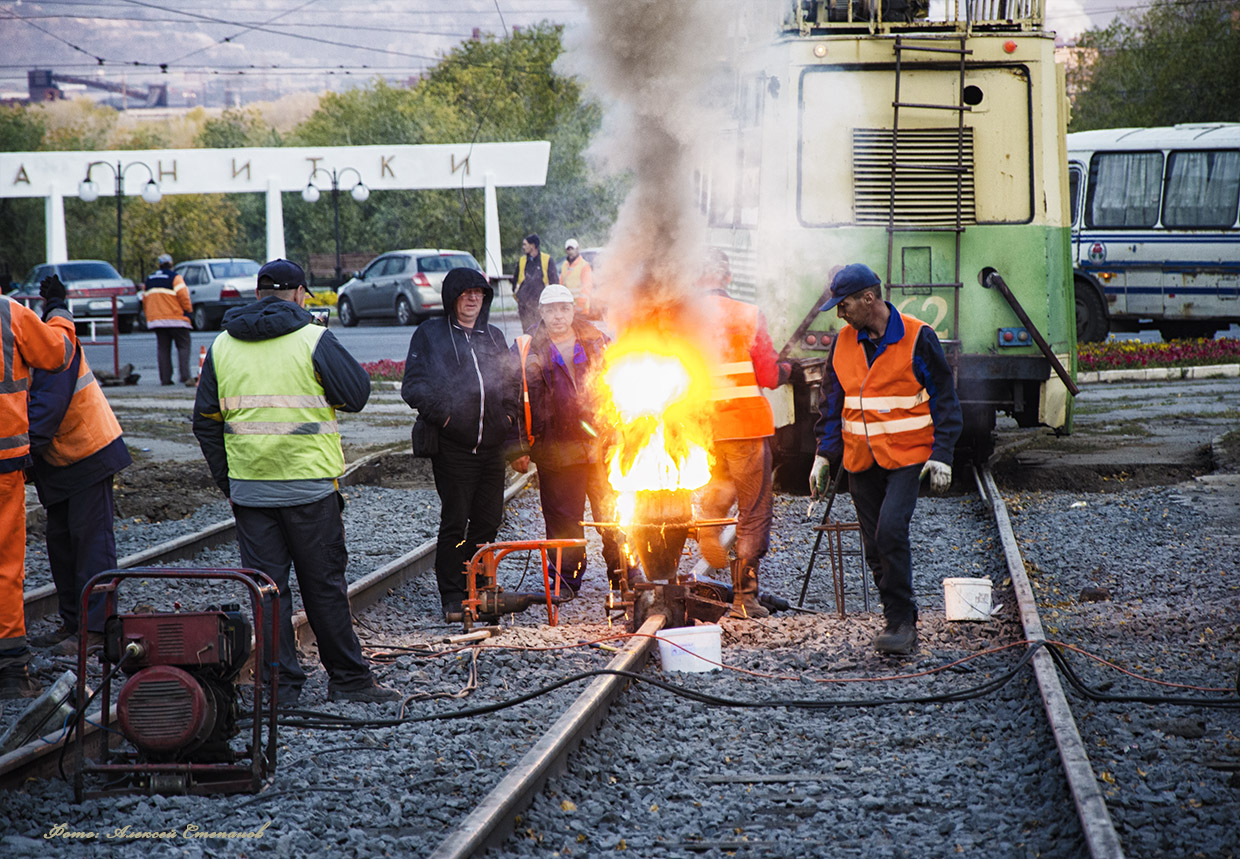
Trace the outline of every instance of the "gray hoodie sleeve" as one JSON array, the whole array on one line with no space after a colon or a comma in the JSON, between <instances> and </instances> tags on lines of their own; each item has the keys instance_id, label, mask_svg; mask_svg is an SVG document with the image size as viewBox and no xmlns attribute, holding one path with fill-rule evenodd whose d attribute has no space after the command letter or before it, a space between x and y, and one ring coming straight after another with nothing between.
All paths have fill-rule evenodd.
<instances>
[{"instance_id":1,"label":"gray hoodie sleeve","mask_svg":"<svg viewBox=\"0 0 1240 859\"><path fill-rule=\"evenodd\" d=\"M217 380L214 371L212 354L209 350L200 373L192 418L192 430L199 444L214 480L226 497L230 497L230 486L224 436L224 425L219 401Z\"/></svg>"},{"instance_id":2,"label":"gray hoodie sleeve","mask_svg":"<svg viewBox=\"0 0 1240 859\"><path fill-rule=\"evenodd\" d=\"M360 412L369 400L371 384L367 373L330 331L325 331L320 338L312 355L315 371L330 403L337 409L348 412Z\"/></svg>"}]
</instances>

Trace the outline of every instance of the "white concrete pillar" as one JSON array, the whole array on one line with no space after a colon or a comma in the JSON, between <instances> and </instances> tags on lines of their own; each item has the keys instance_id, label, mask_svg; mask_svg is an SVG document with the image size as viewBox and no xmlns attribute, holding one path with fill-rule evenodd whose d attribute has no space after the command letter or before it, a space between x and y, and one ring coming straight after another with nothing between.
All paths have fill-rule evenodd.
<instances>
[{"instance_id":1,"label":"white concrete pillar","mask_svg":"<svg viewBox=\"0 0 1240 859\"><path fill-rule=\"evenodd\" d=\"M277 178L269 176L266 193L266 240L267 244L266 257L262 262L280 258L286 258L284 226L281 193Z\"/></svg>"},{"instance_id":2,"label":"white concrete pillar","mask_svg":"<svg viewBox=\"0 0 1240 859\"><path fill-rule=\"evenodd\" d=\"M58 187L54 184L49 187L48 195L45 199L45 247L47 263L60 263L68 260L67 242L67 234L65 221L63 197Z\"/></svg>"},{"instance_id":3,"label":"white concrete pillar","mask_svg":"<svg viewBox=\"0 0 1240 859\"><path fill-rule=\"evenodd\" d=\"M485 257L484 268L488 277L499 277L502 273L502 249L499 225L495 178L493 173L487 172L485 176L484 192L485 196L484 218L485 224Z\"/></svg>"}]
</instances>

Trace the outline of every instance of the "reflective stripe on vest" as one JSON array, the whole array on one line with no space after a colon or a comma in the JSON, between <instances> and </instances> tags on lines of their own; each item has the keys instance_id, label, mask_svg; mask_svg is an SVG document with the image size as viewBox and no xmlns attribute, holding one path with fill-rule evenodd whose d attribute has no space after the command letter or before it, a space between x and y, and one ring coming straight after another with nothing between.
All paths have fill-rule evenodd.
<instances>
[{"instance_id":1,"label":"reflective stripe on vest","mask_svg":"<svg viewBox=\"0 0 1240 859\"><path fill-rule=\"evenodd\" d=\"M77 344L64 329L72 330L72 316L56 310L49 314L49 323L41 322L37 313L7 297L0 296L0 464L23 459L29 454L28 392L30 384L30 364L55 373L69 367ZM62 358L51 358L47 351L56 337L61 338ZM49 336L46 332L35 333L29 328L46 325L53 330ZM18 344L19 336L22 341L20 349Z\"/></svg>"},{"instance_id":2,"label":"reflective stripe on vest","mask_svg":"<svg viewBox=\"0 0 1240 859\"><path fill-rule=\"evenodd\" d=\"M521 364L524 413L527 439L530 446L534 445L534 439L532 433L532 415L528 384L526 373L526 363L532 339L531 335L523 334L516 338Z\"/></svg>"},{"instance_id":3,"label":"reflective stripe on vest","mask_svg":"<svg viewBox=\"0 0 1240 859\"><path fill-rule=\"evenodd\" d=\"M851 472L864 471L876 463L887 470L924 463L933 451L934 427L927 391L913 373L913 355L922 322L902 314L904 334L900 341L887 345L872 366L868 364L864 347L849 329L836 340L833 367L844 392L841 428L844 445L844 467Z\"/></svg>"},{"instance_id":4,"label":"reflective stripe on vest","mask_svg":"<svg viewBox=\"0 0 1240 859\"><path fill-rule=\"evenodd\" d=\"M121 436L122 430L84 355L79 358L78 375L71 399L54 437L42 455L42 459L53 466L63 467L79 462L96 453Z\"/></svg>"},{"instance_id":5,"label":"reflective stripe on vest","mask_svg":"<svg viewBox=\"0 0 1240 859\"><path fill-rule=\"evenodd\" d=\"M774 435L773 412L758 383L750 352L757 335L758 310L755 306L720 295L710 295L709 299L715 302L714 319L721 325L720 362L712 368L712 427L714 440L762 438Z\"/></svg>"},{"instance_id":6,"label":"reflective stripe on vest","mask_svg":"<svg viewBox=\"0 0 1240 859\"><path fill-rule=\"evenodd\" d=\"M211 345L212 362L217 376L229 476L236 479L257 480L335 479L345 471L336 415L314 373L313 352L325 329L308 324L288 334L262 341L241 341L224 332Z\"/></svg>"}]
</instances>

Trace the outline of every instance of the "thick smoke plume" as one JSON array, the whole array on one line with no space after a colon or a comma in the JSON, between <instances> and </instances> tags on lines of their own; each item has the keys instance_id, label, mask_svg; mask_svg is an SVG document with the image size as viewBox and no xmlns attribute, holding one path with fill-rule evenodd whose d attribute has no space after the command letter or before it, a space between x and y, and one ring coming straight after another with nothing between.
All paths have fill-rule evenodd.
<instances>
[{"instance_id":1,"label":"thick smoke plume","mask_svg":"<svg viewBox=\"0 0 1240 859\"><path fill-rule=\"evenodd\" d=\"M722 118L706 105L728 53L727 31L734 3L706 0L587 0L588 23L570 34L564 69L581 77L589 94L604 104L605 124L591 155L606 170L629 171L635 185L620 210L600 273L612 320L618 326L659 313L675 313L693 288L705 248L705 226L693 195L693 171L704 163L704 150L713 140Z\"/></svg>"}]
</instances>

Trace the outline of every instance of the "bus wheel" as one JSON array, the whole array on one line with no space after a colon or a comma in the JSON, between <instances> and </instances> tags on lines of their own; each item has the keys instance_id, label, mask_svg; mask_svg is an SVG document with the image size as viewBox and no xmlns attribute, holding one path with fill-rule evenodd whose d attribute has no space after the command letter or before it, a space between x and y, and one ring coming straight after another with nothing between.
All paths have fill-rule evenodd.
<instances>
[{"instance_id":1,"label":"bus wheel","mask_svg":"<svg viewBox=\"0 0 1240 859\"><path fill-rule=\"evenodd\" d=\"M1106 339L1108 332L1108 322L1105 308L1096 290L1087 282L1076 280L1074 284L1076 315L1077 337L1078 342L1098 342Z\"/></svg>"}]
</instances>

